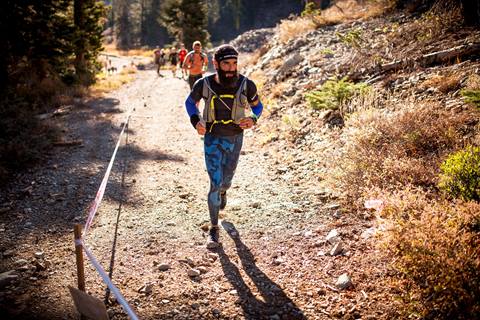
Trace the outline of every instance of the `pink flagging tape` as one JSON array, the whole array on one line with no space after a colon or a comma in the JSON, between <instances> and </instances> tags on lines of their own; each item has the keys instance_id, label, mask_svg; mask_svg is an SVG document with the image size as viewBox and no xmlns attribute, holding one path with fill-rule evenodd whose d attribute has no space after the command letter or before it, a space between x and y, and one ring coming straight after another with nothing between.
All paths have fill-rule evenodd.
<instances>
[{"instance_id":1,"label":"pink flagging tape","mask_svg":"<svg viewBox=\"0 0 480 320\"><path fill-rule=\"evenodd\" d=\"M86 237L86 235L89 229L100 204L103 198L106 187L108 180L115 158L118 149L120 144L121 138L130 119L131 113L134 109L131 109L128 114L125 122L121 131L115 148L103 179L98 190L95 198L92 203L90 207L89 212L84 228L82 238Z\"/></svg>"},{"instance_id":2,"label":"pink flagging tape","mask_svg":"<svg viewBox=\"0 0 480 320\"><path fill-rule=\"evenodd\" d=\"M110 289L117 299L117 301L121 304L125 311L129 316L133 320L138 320L139 318L131 308L126 300L120 292L118 288L113 284L105 271L85 245L83 242L82 244L85 252L92 264Z\"/></svg>"}]
</instances>

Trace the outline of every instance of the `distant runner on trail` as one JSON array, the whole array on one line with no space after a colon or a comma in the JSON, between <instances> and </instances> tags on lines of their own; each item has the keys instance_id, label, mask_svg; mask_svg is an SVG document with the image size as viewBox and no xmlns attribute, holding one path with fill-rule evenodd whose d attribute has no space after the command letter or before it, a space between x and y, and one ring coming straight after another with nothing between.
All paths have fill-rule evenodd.
<instances>
[{"instance_id":1,"label":"distant runner on trail","mask_svg":"<svg viewBox=\"0 0 480 320\"><path fill-rule=\"evenodd\" d=\"M189 71L188 84L189 82L190 89L192 89L195 82L202 77L206 70L208 65L208 59L206 54L201 51L202 47L200 40L193 43L193 51L190 51L185 58L183 65L183 69Z\"/></svg>"},{"instance_id":2,"label":"distant runner on trail","mask_svg":"<svg viewBox=\"0 0 480 320\"><path fill-rule=\"evenodd\" d=\"M204 152L206 165L210 181L210 190L208 194L208 204L211 226L209 232L209 239L206 247L210 249L217 247L219 243L218 215L220 210L225 208L227 200L226 192L230 188L238 161L243 141L243 131L253 127L263 110L263 106L258 97L256 85L244 76L238 73L237 68L238 51L230 45L222 45L215 51L213 63L217 73L196 81L190 94L185 103L187 112L190 117L190 121L200 135L204 135ZM205 107L201 116L198 108L198 102L203 98L205 102Z\"/></svg>"},{"instance_id":3,"label":"distant runner on trail","mask_svg":"<svg viewBox=\"0 0 480 320\"><path fill-rule=\"evenodd\" d=\"M178 54L176 50L176 47L172 47L170 51L169 58L171 66L173 77L177 76L176 75L177 66L178 60Z\"/></svg>"},{"instance_id":4,"label":"distant runner on trail","mask_svg":"<svg viewBox=\"0 0 480 320\"><path fill-rule=\"evenodd\" d=\"M157 67L157 72L158 76L164 77L160 74L160 69L163 63L163 49L160 49L159 47L156 47L155 51L154 49L154 62Z\"/></svg>"},{"instance_id":5,"label":"distant runner on trail","mask_svg":"<svg viewBox=\"0 0 480 320\"><path fill-rule=\"evenodd\" d=\"M184 43L183 45L182 43L181 48L178 53L179 65L180 68L182 72L182 78L185 78L186 74L186 72L183 67L184 61L187 54L188 53L186 49L185 48Z\"/></svg>"}]
</instances>

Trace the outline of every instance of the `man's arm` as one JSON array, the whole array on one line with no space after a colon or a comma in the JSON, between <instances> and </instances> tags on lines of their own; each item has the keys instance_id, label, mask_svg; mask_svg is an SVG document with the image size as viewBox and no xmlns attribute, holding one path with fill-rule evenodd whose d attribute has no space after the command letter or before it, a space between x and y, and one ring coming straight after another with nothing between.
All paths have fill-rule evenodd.
<instances>
[{"instance_id":1,"label":"man's arm","mask_svg":"<svg viewBox=\"0 0 480 320\"><path fill-rule=\"evenodd\" d=\"M190 57L191 53L188 53L185 57L183 61L183 69L186 70L190 69L191 65L189 62L190 62Z\"/></svg>"},{"instance_id":2,"label":"man's arm","mask_svg":"<svg viewBox=\"0 0 480 320\"><path fill-rule=\"evenodd\" d=\"M189 115L190 121L193 127L197 130L198 134L203 135L206 133L206 129L205 125L203 121L201 121L200 113L198 108L198 104L201 98L201 93L203 86L202 80L197 81L192 89L192 91L185 101L186 110L188 115Z\"/></svg>"},{"instance_id":3,"label":"man's arm","mask_svg":"<svg viewBox=\"0 0 480 320\"><path fill-rule=\"evenodd\" d=\"M206 72L208 68L208 58L207 54L204 54L203 64L202 69L202 74Z\"/></svg>"},{"instance_id":4,"label":"man's arm","mask_svg":"<svg viewBox=\"0 0 480 320\"><path fill-rule=\"evenodd\" d=\"M241 119L239 125L243 129L249 129L255 125L263 110L263 105L260 100L257 93L257 89L255 85L251 80L247 80L247 99L252 111L252 115L248 117Z\"/></svg>"}]
</instances>

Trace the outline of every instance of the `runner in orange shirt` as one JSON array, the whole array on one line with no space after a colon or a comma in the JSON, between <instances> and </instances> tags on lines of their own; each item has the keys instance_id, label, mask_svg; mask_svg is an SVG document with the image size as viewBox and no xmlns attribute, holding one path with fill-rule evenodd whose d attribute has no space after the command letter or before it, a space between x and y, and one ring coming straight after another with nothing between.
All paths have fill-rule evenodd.
<instances>
[{"instance_id":1,"label":"runner in orange shirt","mask_svg":"<svg viewBox=\"0 0 480 320\"><path fill-rule=\"evenodd\" d=\"M200 40L193 43L193 50L188 53L184 60L183 69L189 71L188 84L189 82L190 89L192 89L194 84L197 80L202 78L203 75L206 71L208 64L208 58L206 54L201 51L202 47Z\"/></svg>"}]
</instances>

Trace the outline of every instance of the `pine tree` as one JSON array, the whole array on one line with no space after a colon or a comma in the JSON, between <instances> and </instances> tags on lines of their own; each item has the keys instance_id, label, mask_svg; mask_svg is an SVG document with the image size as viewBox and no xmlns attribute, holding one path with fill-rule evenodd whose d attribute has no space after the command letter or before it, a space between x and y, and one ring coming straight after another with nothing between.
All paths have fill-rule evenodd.
<instances>
[{"instance_id":1,"label":"pine tree","mask_svg":"<svg viewBox=\"0 0 480 320\"><path fill-rule=\"evenodd\" d=\"M96 59L102 47L102 34L103 26L99 20L106 15L106 11L102 3L94 0L74 0L74 13L75 35L74 41L75 49L75 69L77 76L82 83L89 83L93 82L97 67L97 63Z\"/></svg>"},{"instance_id":2,"label":"pine tree","mask_svg":"<svg viewBox=\"0 0 480 320\"><path fill-rule=\"evenodd\" d=\"M191 48L193 42L197 40L202 42L205 45L209 40L209 34L207 30L208 19L207 15L208 9L207 4L205 0L169 0L164 5L163 10L162 21L168 32L178 41L184 43L187 48Z\"/></svg>"},{"instance_id":3,"label":"pine tree","mask_svg":"<svg viewBox=\"0 0 480 320\"><path fill-rule=\"evenodd\" d=\"M117 0L115 5L116 15L116 22L115 20L116 27L116 31L117 47L123 50L126 50L132 47L133 43L132 34L132 30L133 28L130 15L131 4L129 0Z\"/></svg>"}]
</instances>

